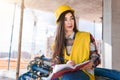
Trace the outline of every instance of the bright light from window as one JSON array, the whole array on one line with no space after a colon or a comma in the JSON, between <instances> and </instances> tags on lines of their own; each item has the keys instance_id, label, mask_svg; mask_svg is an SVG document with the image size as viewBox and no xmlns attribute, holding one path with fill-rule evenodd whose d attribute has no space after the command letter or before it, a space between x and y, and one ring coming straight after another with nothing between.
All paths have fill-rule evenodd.
<instances>
[{"instance_id":1,"label":"bright light from window","mask_svg":"<svg viewBox=\"0 0 120 80\"><path fill-rule=\"evenodd\" d=\"M10 38L10 34L8 33L11 33L12 22L13 16L12 18L13 14L13 5L6 3L1 1L0 4L0 51L8 51L8 47L10 40L9 42Z\"/></svg>"}]
</instances>

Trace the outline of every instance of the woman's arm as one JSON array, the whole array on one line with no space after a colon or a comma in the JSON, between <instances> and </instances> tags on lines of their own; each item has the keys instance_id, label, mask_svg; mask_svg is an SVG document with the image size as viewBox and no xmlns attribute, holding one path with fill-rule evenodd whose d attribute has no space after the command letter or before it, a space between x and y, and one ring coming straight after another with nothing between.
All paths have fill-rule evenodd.
<instances>
[{"instance_id":1,"label":"woman's arm","mask_svg":"<svg viewBox=\"0 0 120 80\"><path fill-rule=\"evenodd\" d=\"M99 63L100 65L100 55L98 53L97 47L95 41L95 40L91 34L90 35L90 57L89 58L91 62L83 67L82 69L86 70L84 69L90 69L96 67Z\"/></svg>"},{"instance_id":2,"label":"woman's arm","mask_svg":"<svg viewBox=\"0 0 120 80\"><path fill-rule=\"evenodd\" d=\"M99 56L97 48L96 43L94 38L90 33L90 59L93 63L93 67L96 67L99 63L100 65L100 54Z\"/></svg>"}]
</instances>

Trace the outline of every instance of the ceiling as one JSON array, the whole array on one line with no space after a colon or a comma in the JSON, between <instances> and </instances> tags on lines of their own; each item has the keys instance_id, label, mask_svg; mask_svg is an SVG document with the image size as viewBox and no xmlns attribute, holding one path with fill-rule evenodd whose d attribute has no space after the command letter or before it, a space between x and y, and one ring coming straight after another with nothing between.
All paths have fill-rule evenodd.
<instances>
[{"instance_id":1,"label":"ceiling","mask_svg":"<svg viewBox=\"0 0 120 80\"><path fill-rule=\"evenodd\" d=\"M61 0L24 0L24 2L25 8L29 8L41 10L47 11L54 12L57 7L62 4L67 4L71 6L75 11L76 17L78 17L82 19L86 19L92 21L101 22L102 12L102 0L63 0L65 1ZM20 1L22 0L4 0L2 1L6 1L10 3L15 3L19 5L20 5Z\"/></svg>"}]
</instances>

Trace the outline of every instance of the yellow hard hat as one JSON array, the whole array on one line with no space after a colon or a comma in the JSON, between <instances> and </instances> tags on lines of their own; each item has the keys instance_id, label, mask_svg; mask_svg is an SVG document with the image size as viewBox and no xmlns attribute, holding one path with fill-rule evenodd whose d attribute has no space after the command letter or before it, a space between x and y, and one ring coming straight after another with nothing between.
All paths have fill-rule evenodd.
<instances>
[{"instance_id":1,"label":"yellow hard hat","mask_svg":"<svg viewBox=\"0 0 120 80\"><path fill-rule=\"evenodd\" d=\"M69 10L73 12L75 11L69 6L67 5L62 5L58 7L55 12L56 19L56 23L57 22L59 18L62 13Z\"/></svg>"}]
</instances>

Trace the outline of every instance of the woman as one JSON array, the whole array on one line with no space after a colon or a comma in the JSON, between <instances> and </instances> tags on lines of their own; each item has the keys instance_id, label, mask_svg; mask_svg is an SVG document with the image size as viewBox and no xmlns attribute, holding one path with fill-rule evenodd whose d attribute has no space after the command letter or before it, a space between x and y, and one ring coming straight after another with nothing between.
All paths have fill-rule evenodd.
<instances>
[{"instance_id":1,"label":"woman","mask_svg":"<svg viewBox=\"0 0 120 80\"><path fill-rule=\"evenodd\" d=\"M73 65L81 63L87 60L90 60L91 62L85 66L80 70L73 72L66 73L61 76L61 80L76 80L74 79L81 80L95 80L94 77L94 73L92 72L94 67L96 67L100 62L99 55L97 51L96 44L95 46L95 41L91 34L87 32L84 32L78 31L76 24L75 16L74 15L74 11L70 6L66 5L62 5L57 8L55 12L57 27L57 31L55 41L54 48L53 59L53 63L56 64L62 64L64 63ZM57 80L59 79L54 79Z\"/></svg>"}]
</instances>

